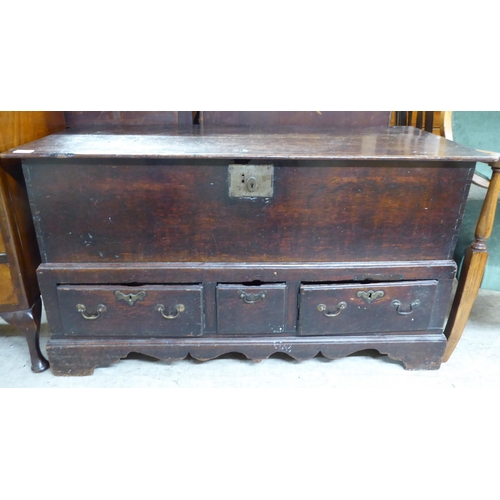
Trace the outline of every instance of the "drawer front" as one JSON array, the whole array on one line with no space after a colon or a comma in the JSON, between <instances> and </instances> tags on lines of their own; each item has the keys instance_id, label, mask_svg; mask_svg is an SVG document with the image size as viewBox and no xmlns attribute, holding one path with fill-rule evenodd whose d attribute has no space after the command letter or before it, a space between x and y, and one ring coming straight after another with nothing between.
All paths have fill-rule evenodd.
<instances>
[{"instance_id":1,"label":"drawer front","mask_svg":"<svg viewBox=\"0 0 500 500\"><path fill-rule=\"evenodd\" d=\"M178 286L137 286L131 287L109 286L62 286L57 288L62 321L65 334L90 336L94 335L112 337L126 336L143 337L180 337L201 335L203 326L202 293L202 285Z\"/></svg>"},{"instance_id":2,"label":"drawer front","mask_svg":"<svg viewBox=\"0 0 500 500\"><path fill-rule=\"evenodd\" d=\"M301 285L300 290L299 335L330 335L352 333L402 332L428 329L430 322L438 281L430 280L402 283L376 283L368 285L349 284L343 285Z\"/></svg>"},{"instance_id":3,"label":"drawer front","mask_svg":"<svg viewBox=\"0 0 500 500\"><path fill-rule=\"evenodd\" d=\"M16 304L18 303L18 299L15 291L9 264L0 264L0 305Z\"/></svg>"},{"instance_id":4,"label":"drawer front","mask_svg":"<svg viewBox=\"0 0 500 500\"><path fill-rule=\"evenodd\" d=\"M0 232L0 254L4 254L6 252L6 248L5 244L1 231Z\"/></svg>"},{"instance_id":5,"label":"drawer front","mask_svg":"<svg viewBox=\"0 0 500 500\"><path fill-rule=\"evenodd\" d=\"M258 286L247 286L232 284L219 284L217 288L216 296L217 304L217 311L218 333L223 334L258 334L283 333L285 328L285 301L287 288L285 284L273 284Z\"/></svg>"}]
</instances>

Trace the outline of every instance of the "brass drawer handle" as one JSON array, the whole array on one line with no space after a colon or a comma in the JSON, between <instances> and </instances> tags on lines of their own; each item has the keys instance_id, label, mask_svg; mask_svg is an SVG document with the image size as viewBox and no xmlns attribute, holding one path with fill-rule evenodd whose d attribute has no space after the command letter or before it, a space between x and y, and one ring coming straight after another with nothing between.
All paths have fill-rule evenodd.
<instances>
[{"instance_id":1,"label":"brass drawer handle","mask_svg":"<svg viewBox=\"0 0 500 500\"><path fill-rule=\"evenodd\" d=\"M418 307L420 304L420 300L418 299L415 300L410 303L410 308L407 310L402 310L401 307L401 302L397 299L392 301L391 305L397 308L397 313L400 315L409 315L413 313L414 308Z\"/></svg>"},{"instance_id":2,"label":"brass drawer handle","mask_svg":"<svg viewBox=\"0 0 500 500\"><path fill-rule=\"evenodd\" d=\"M327 306L324 304L319 304L317 307L318 311L322 312L326 317L333 317L337 316L347 307L347 303L343 301L339 303L335 312L328 312L327 310Z\"/></svg>"},{"instance_id":3,"label":"brass drawer handle","mask_svg":"<svg viewBox=\"0 0 500 500\"><path fill-rule=\"evenodd\" d=\"M262 292L257 294L253 293L248 293L240 290L238 293L239 296L245 303L249 304L253 304L259 301L264 299L266 297L266 293Z\"/></svg>"},{"instance_id":4,"label":"brass drawer handle","mask_svg":"<svg viewBox=\"0 0 500 500\"><path fill-rule=\"evenodd\" d=\"M163 304L157 304L155 308L156 311L160 312L161 315L166 319L173 320L171 319L176 319L179 315L180 313L185 311L185 307L183 304L179 304L175 305L172 309L175 309L176 312L173 314L166 314L164 313L165 307Z\"/></svg>"},{"instance_id":5,"label":"brass drawer handle","mask_svg":"<svg viewBox=\"0 0 500 500\"><path fill-rule=\"evenodd\" d=\"M77 304L76 308L79 313L81 313L82 317L87 320L93 320L97 319L100 315L102 313L106 312L107 308L104 304L98 304L96 309L97 313L95 314L88 314L90 315L85 314L86 310L86 306L82 304Z\"/></svg>"}]
</instances>

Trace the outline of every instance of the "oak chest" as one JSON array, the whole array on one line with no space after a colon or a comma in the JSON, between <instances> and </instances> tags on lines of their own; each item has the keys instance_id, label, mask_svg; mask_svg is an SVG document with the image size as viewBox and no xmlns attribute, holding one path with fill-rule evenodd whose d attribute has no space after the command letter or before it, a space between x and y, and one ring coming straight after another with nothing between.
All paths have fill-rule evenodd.
<instances>
[{"instance_id":1,"label":"oak chest","mask_svg":"<svg viewBox=\"0 0 500 500\"><path fill-rule=\"evenodd\" d=\"M408 126L299 132L293 130L213 129L203 127L193 130L96 130L85 133L60 133L23 146L21 152L10 151L8 157L21 157L42 259L38 274L51 334L47 350L54 374L86 375L135 351L162 359L181 359L189 354L198 359L209 359L228 352L239 352L258 361L280 351L302 360L321 354L332 359L370 348L401 361L406 369L438 369L446 343L443 327L452 292L455 265L452 259L475 162L489 156Z\"/></svg>"}]
</instances>

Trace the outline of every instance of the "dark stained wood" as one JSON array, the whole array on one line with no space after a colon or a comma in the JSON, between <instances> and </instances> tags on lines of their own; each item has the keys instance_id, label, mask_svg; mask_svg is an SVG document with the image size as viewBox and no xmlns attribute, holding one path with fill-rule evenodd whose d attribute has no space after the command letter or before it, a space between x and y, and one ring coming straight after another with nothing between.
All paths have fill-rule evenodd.
<instances>
[{"instance_id":1,"label":"dark stained wood","mask_svg":"<svg viewBox=\"0 0 500 500\"><path fill-rule=\"evenodd\" d=\"M192 112L164 111L147 112L141 111L66 111L64 114L67 128L78 129L92 127L97 125L107 127L130 125L137 126L157 126L168 127L182 125L192 125Z\"/></svg>"},{"instance_id":2,"label":"dark stained wood","mask_svg":"<svg viewBox=\"0 0 500 500\"><path fill-rule=\"evenodd\" d=\"M137 352L163 359L181 359L189 354L198 359L209 359L234 350L258 361L278 351L302 360L320 353L332 359L365 349L376 349L402 362L407 369L438 369L446 343L443 327L456 266L451 260L476 159L497 159L411 127L315 130L281 127L259 131L256 127L195 127L191 130L127 129L89 133L63 133L7 153L6 158L24 158L24 170L43 261L38 273L52 335L47 348L55 374L89 374L96 367ZM349 325L339 334L307 316L318 304L300 300L300 290L339 290L347 302L347 292L384 288L386 296L378 305L354 316L344 315ZM182 294L194 287L199 305L194 307L201 331L157 327L156 292L163 287L177 287ZM229 196L229 164L246 163L274 165L273 195L266 198ZM116 289L132 294L145 290L147 297L132 306L113 301ZM76 305L84 303L91 319L83 318ZM102 315L92 320L100 303L107 306Z\"/></svg>"},{"instance_id":3,"label":"dark stained wood","mask_svg":"<svg viewBox=\"0 0 500 500\"><path fill-rule=\"evenodd\" d=\"M360 127L383 126L389 125L390 113L386 111L370 112L359 111L355 112L323 111L222 111L202 111L200 114L200 122L205 125L216 126L288 126L293 125L309 127Z\"/></svg>"},{"instance_id":4,"label":"dark stained wood","mask_svg":"<svg viewBox=\"0 0 500 500\"><path fill-rule=\"evenodd\" d=\"M41 312L40 294L36 277L36 268L40 262L40 258L20 160L1 158L0 163L0 235L2 254L0 269L1 274L0 293L0 316L25 334L30 352L32 371L39 372L47 369L48 365L40 350L38 338ZM0 112L0 152L16 147L20 144L34 140L65 128L64 116L62 112L40 112Z\"/></svg>"},{"instance_id":5,"label":"dark stained wood","mask_svg":"<svg viewBox=\"0 0 500 500\"><path fill-rule=\"evenodd\" d=\"M44 262L104 263L117 262L262 262L313 261L317 262L438 260L451 258L457 233L456 221L462 217L467 192L464 188L472 174L474 163L456 163L355 161L316 162L274 161L274 197L255 199L231 198L227 190L228 164L219 161L179 162L128 160L100 161L64 159L60 160L27 160L25 166L32 207L36 214L40 248Z\"/></svg>"},{"instance_id":6,"label":"dark stained wood","mask_svg":"<svg viewBox=\"0 0 500 500\"><path fill-rule=\"evenodd\" d=\"M393 283L348 284L324 285L301 285L299 328L300 335L337 335L349 333L381 332L423 330L429 327L438 282L434 280Z\"/></svg>"},{"instance_id":7,"label":"dark stained wood","mask_svg":"<svg viewBox=\"0 0 500 500\"><path fill-rule=\"evenodd\" d=\"M57 376L81 376L92 375L96 367L109 365L117 362L132 352L138 352L161 360L174 361L185 359L189 355L197 360L204 361L235 352L243 353L246 357L254 361L261 361L276 353L285 353L293 359L301 361L309 359L319 354L330 360L346 357L351 354L368 349L374 349L403 364L406 370L434 370L439 368L446 343L443 333L415 332L409 334L401 331L401 334L353 336L324 336L319 339L314 337L243 337L229 338L225 336L216 340L212 338L180 339L118 340L93 339L65 340L54 339L48 344L47 349L51 362L51 370Z\"/></svg>"},{"instance_id":8,"label":"dark stained wood","mask_svg":"<svg viewBox=\"0 0 500 500\"><path fill-rule=\"evenodd\" d=\"M204 283L206 334L216 333L215 314L215 289L217 280L223 282L247 283L253 281L270 282L287 280L289 301L288 308L290 319L288 331L294 333L297 316L298 281L302 280L306 282L352 282L367 281L377 283L376 277L382 268L400 280L417 280L433 278L440 280L430 327L437 328L443 324L448 308L452 284L456 269L455 263L450 260L445 261L397 262L374 262L363 264L335 263L245 264L212 263L176 264L111 264L107 265L71 264L41 264L38 274L52 336L63 334L63 329L58 308L57 284L62 283L85 283L98 285L117 283L127 284L140 283L158 284L167 283Z\"/></svg>"},{"instance_id":9,"label":"dark stained wood","mask_svg":"<svg viewBox=\"0 0 500 500\"><path fill-rule=\"evenodd\" d=\"M40 265L37 272L39 279L43 280L45 275L49 274L60 283L70 283L73 277L82 282L97 284L106 282L106 278L110 279L109 283L124 283L135 284L142 278L151 283L161 283L166 281L184 283L200 281L207 282L213 281L216 276L230 274L239 282L247 282L258 280L263 282L276 281L284 282L284 273L293 280L314 281L329 281L378 282L390 279L395 281L424 279L430 274L440 279L454 279L457 266L453 260L437 260L400 262L377 261L371 262L329 262L325 263L311 262L236 263L219 262L209 263L204 262L184 263L175 262L147 263L111 263L107 264L49 263Z\"/></svg>"},{"instance_id":10,"label":"dark stained wood","mask_svg":"<svg viewBox=\"0 0 500 500\"><path fill-rule=\"evenodd\" d=\"M124 337L133 336L137 337L192 336L201 335L203 328L202 299L202 289L201 285L185 286L139 286L135 287L119 286L66 286L62 285L57 288L58 299L61 306L61 315L65 334L69 336L108 336ZM106 311L98 312L98 305L105 305ZM77 305L85 305L85 311L79 312ZM163 315L157 308L158 304L164 306ZM182 306L181 310L177 310L175 306ZM126 300L130 296L130 303Z\"/></svg>"},{"instance_id":11,"label":"dark stained wood","mask_svg":"<svg viewBox=\"0 0 500 500\"><path fill-rule=\"evenodd\" d=\"M424 130L425 130L432 133L434 128L434 112L432 111L426 111L425 114L425 121Z\"/></svg>"},{"instance_id":12,"label":"dark stained wood","mask_svg":"<svg viewBox=\"0 0 500 500\"><path fill-rule=\"evenodd\" d=\"M39 296L30 309L26 310L20 310L8 312L1 312L0 316L5 321L21 331L26 337L31 359L31 368L33 372L40 373L46 370L50 365L43 355L40 349L39 338L39 334L41 318L41 310L42 306L40 297Z\"/></svg>"},{"instance_id":13,"label":"dark stained wood","mask_svg":"<svg viewBox=\"0 0 500 500\"><path fill-rule=\"evenodd\" d=\"M246 286L242 284L218 284L217 289L217 311L218 333L223 334L270 334L283 333L285 329L286 301L287 289L286 284L271 284L256 286Z\"/></svg>"},{"instance_id":14,"label":"dark stained wood","mask_svg":"<svg viewBox=\"0 0 500 500\"><path fill-rule=\"evenodd\" d=\"M155 128L122 128L114 130L105 129L93 134L67 131L23 145L21 152L9 151L2 154L3 158L142 158L187 159L191 158L214 159L235 159L272 160L293 159L316 160L412 160L485 162L498 160L498 156L492 153L483 153L411 127L380 127L365 129L348 129L334 128L328 131L311 129L307 131L287 127L270 129L203 127L192 130L186 130Z\"/></svg>"}]
</instances>

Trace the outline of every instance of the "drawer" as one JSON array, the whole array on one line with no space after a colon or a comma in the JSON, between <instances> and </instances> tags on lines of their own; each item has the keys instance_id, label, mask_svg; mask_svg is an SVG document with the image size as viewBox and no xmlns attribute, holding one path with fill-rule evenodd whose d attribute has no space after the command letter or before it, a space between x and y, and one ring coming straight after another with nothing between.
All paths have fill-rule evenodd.
<instances>
[{"instance_id":1,"label":"drawer","mask_svg":"<svg viewBox=\"0 0 500 500\"><path fill-rule=\"evenodd\" d=\"M0 232L0 254L4 254L6 252L6 248L5 244L1 231Z\"/></svg>"},{"instance_id":2,"label":"drawer","mask_svg":"<svg viewBox=\"0 0 500 500\"><path fill-rule=\"evenodd\" d=\"M401 332L428 329L438 282L433 280L411 282L360 284L330 285L300 285L299 335L329 335L353 333Z\"/></svg>"},{"instance_id":3,"label":"drawer","mask_svg":"<svg viewBox=\"0 0 500 500\"><path fill-rule=\"evenodd\" d=\"M18 304L18 298L15 291L9 264L0 264L0 305Z\"/></svg>"},{"instance_id":4,"label":"drawer","mask_svg":"<svg viewBox=\"0 0 500 500\"><path fill-rule=\"evenodd\" d=\"M285 325L285 312L286 284L270 284L258 286L246 286L234 284L219 284L216 291L218 334L258 334L283 333Z\"/></svg>"},{"instance_id":5,"label":"drawer","mask_svg":"<svg viewBox=\"0 0 500 500\"><path fill-rule=\"evenodd\" d=\"M61 285L57 289L62 321L65 334L73 335L118 337L123 336L146 337L162 337L166 336L177 337L201 335L203 322L202 297L202 285L142 286L127 287L123 286L113 286Z\"/></svg>"}]
</instances>

